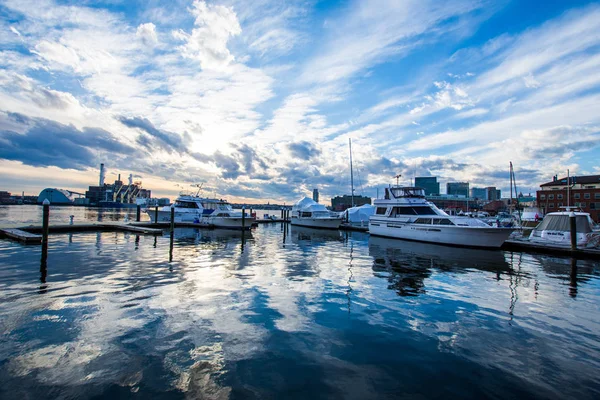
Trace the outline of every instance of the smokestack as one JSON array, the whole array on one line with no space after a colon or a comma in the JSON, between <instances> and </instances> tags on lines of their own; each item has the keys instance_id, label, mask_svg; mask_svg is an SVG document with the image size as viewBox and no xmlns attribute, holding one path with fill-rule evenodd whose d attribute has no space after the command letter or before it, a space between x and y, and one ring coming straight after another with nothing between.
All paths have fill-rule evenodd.
<instances>
[{"instance_id":1,"label":"smokestack","mask_svg":"<svg viewBox=\"0 0 600 400\"><path fill-rule=\"evenodd\" d=\"M118 179L116 180L120 182L121 181L120 176L120 174L118 174Z\"/></svg>"},{"instance_id":2,"label":"smokestack","mask_svg":"<svg viewBox=\"0 0 600 400\"><path fill-rule=\"evenodd\" d=\"M130 174L128 179L130 187L133 183L133 176L134 175Z\"/></svg>"},{"instance_id":3,"label":"smokestack","mask_svg":"<svg viewBox=\"0 0 600 400\"><path fill-rule=\"evenodd\" d=\"M105 176L104 164L102 163L101 162L100 167L99 182L99 186L104 186Z\"/></svg>"}]
</instances>

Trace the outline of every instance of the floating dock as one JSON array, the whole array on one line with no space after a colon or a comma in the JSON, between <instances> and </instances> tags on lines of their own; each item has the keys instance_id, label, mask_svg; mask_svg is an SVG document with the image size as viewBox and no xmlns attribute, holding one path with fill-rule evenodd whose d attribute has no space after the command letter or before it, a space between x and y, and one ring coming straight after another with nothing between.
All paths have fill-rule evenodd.
<instances>
[{"instance_id":1,"label":"floating dock","mask_svg":"<svg viewBox=\"0 0 600 400\"><path fill-rule=\"evenodd\" d=\"M525 252L535 252L559 255L564 256L568 256L576 258L589 258L600 259L600 249L594 248L585 248L585 247L574 249L568 247L552 244L538 243L530 242L526 240L512 239L508 239L502 246L502 250L513 250Z\"/></svg>"},{"instance_id":2,"label":"floating dock","mask_svg":"<svg viewBox=\"0 0 600 400\"><path fill-rule=\"evenodd\" d=\"M42 235L34 234L30 232L25 231L21 229L13 228L7 228L3 229L0 229L0 234L14 240L18 240L27 244L40 244L42 241Z\"/></svg>"}]
</instances>

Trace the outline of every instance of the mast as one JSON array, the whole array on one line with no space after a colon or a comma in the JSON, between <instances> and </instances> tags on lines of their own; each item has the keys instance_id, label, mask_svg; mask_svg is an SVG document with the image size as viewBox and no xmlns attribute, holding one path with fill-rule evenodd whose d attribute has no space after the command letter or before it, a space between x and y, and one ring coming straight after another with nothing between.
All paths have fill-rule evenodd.
<instances>
[{"instance_id":1,"label":"mast","mask_svg":"<svg viewBox=\"0 0 600 400\"><path fill-rule=\"evenodd\" d=\"M349 138L349 142L350 162L351 182L351 207L354 207L354 189L353 174L352 157L351 142L351 138Z\"/></svg>"},{"instance_id":2,"label":"mast","mask_svg":"<svg viewBox=\"0 0 600 400\"><path fill-rule=\"evenodd\" d=\"M567 173L567 211L570 211L570 172L568 168Z\"/></svg>"},{"instance_id":3,"label":"mast","mask_svg":"<svg viewBox=\"0 0 600 400\"><path fill-rule=\"evenodd\" d=\"M513 203L513 166L511 160L509 163L510 186L511 193L510 196L510 211L512 215Z\"/></svg>"}]
</instances>

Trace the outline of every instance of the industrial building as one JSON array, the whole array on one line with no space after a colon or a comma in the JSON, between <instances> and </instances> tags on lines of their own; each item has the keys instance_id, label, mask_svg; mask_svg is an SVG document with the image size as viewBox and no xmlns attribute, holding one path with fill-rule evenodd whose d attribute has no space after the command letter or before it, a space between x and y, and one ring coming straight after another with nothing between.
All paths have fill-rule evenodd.
<instances>
[{"instance_id":1,"label":"industrial building","mask_svg":"<svg viewBox=\"0 0 600 400\"><path fill-rule=\"evenodd\" d=\"M415 177L415 186L417 187L424 188L426 196L438 196L440 193L440 185L437 181L437 177Z\"/></svg>"},{"instance_id":2,"label":"industrial building","mask_svg":"<svg viewBox=\"0 0 600 400\"><path fill-rule=\"evenodd\" d=\"M552 181L540 185L541 190L537 191L537 204L544 214L563 210L567 206L573 206L581 209L581 211L589 213L594 221L599 222L600 208L600 175L591 175L587 176L573 176L569 178L565 177L560 179L555 175Z\"/></svg>"},{"instance_id":3,"label":"industrial building","mask_svg":"<svg viewBox=\"0 0 600 400\"><path fill-rule=\"evenodd\" d=\"M104 164L100 164L100 168L99 185L89 187L85 194L85 198L89 200L89 205L111 207L135 206L139 199L146 201L151 198L151 191L143 188L140 181L133 182L133 178L132 174L129 175L128 184L122 183L120 173L117 179L113 184L105 184L105 173Z\"/></svg>"},{"instance_id":4,"label":"industrial building","mask_svg":"<svg viewBox=\"0 0 600 400\"><path fill-rule=\"evenodd\" d=\"M355 195L352 199L352 195L344 195L342 196L337 196L331 199L331 204L334 211L343 211L347 209L352 207L352 201L353 199L354 205L355 207L360 206L367 204L371 204L371 198L364 196L359 196Z\"/></svg>"}]
</instances>

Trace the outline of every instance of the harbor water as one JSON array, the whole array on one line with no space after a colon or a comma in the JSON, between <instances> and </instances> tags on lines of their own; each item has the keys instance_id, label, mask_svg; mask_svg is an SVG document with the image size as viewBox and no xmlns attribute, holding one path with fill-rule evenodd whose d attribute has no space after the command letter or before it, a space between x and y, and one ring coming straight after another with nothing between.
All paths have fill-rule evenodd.
<instances>
[{"instance_id":1,"label":"harbor water","mask_svg":"<svg viewBox=\"0 0 600 400\"><path fill-rule=\"evenodd\" d=\"M600 265L595 261L502 251L463 249L374 237L365 233L318 230L273 223L261 225L249 232L176 228L172 244L169 235L148 236L119 232L92 232L50 235L47 261L41 258L41 247L0 240L0 399L107 398L221 398L225 399L292 398L468 398L557 398L600 399ZM68 223L70 214L78 221L134 219L136 210L108 210L52 207L51 222ZM37 206L0 207L1 224L40 224L41 212Z\"/></svg>"}]
</instances>

